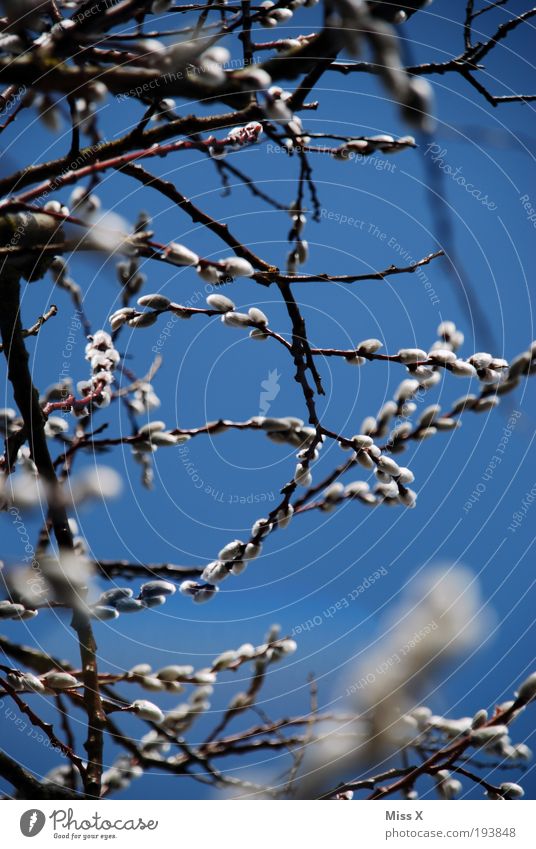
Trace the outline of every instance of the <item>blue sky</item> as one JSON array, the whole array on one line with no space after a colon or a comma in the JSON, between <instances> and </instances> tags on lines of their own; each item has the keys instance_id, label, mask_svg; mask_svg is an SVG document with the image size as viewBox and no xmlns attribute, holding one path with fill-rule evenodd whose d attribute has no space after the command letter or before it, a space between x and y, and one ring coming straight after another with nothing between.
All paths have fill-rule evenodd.
<instances>
[{"instance_id":1,"label":"blue sky","mask_svg":"<svg viewBox=\"0 0 536 849\"><path fill-rule=\"evenodd\" d=\"M203 667L219 652L247 641L260 642L268 626L278 621L284 634L321 614L381 567L388 573L347 608L300 636L297 654L269 674L261 706L272 717L307 710L309 672L317 676L321 706L338 706L342 680L358 657L381 635L382 616L419 575L435 566L462 563L478 576L482 597L494 616L479 649L442 669L423 699L436 712L460 717L508 699L523 676L534 669L534 505L515 533L507 529L535 482L533 437L536 408L531 383L524 384L491 414L465 415L461 429L414 445L403 458L415 473L416 510L367 509L350 501L331 514L307 513L267 541L263 557L226 585L212 604L197 607L178 594L160 609L95 626L103 667L112 670L145 660L156 667L181 660ZM442 246L456 255L457 283L440 260L424 268L426 278L409 275L348 286L314 283L295 286L313 345L346 347L366 337L380 337L389 353L403 346L429 347L441 320L452 319L465 334L464 356L490 347L485 328L476 320L473 298L477 298L493 335L495 355L510 358L526 348L535 336L532 307L534 228L522 199L536 205L534 105L512 104L493 109L457 75L434 78L436 125L431 137L419 139L419 148L393 156L343 163L321 155L311 158L322 210L319 223L309 220L306 231L311 253L305 270L355 274L416 260ZM245 536L253 521L270 510L294 468L294 454L254 433L232 433L190 441L184 450L161 449L155 457L155 487L149 494L140 488L139 468L122 448L96 459L118 469L126 479L122 498L80 512L79 525L95 557L202 564L213 558L227 540ZM259 414L261 385L275 369L279 388L268 413L307 417L287 352L275 344L255 345L242 331L226 328L217 320L195 319L174 323L162 347L158 341L164 323L123 336L119 346L138 375L149 369L155 345L165 359L153 383L163 405L155 415L171 426L194 427L219 416L240 420ZM284 264L289 217L258 202L240 185L224 199L214 166L196 151L149 163L150 170L169 178L202 208L225 221L251 248L274 264ZM347 135L410 132L376 80L362 75L326 74L315 92L320 108L303 116L306 128ZM349 436L392 395L405 371L398 364L370 363L359 370L329 359L319 363L327 394L317 404L325 425ZM104 176L98 192L105 206L132 222L140 208L150 212L158 241L176 239L207 257L229 256L230 250L162 199L112 171ZM68 335L73 309L67 297L46 279L26 287L23 308L26 325L50 303L58 304L59 314L28 347L35 353L34 374L39 388L54 382L61 369L60 341ZM461 50L464 2L439 0L399 31L410 43L412 61L438 60ZM536 92L536 73L530 61L533 27L527 23L489 57L483 79L494 93ZM283 203L294 198L298 161L274 151L269 141L233 155L231 160ZM119 295L113 262L85 257L72 260L72 274L83 290L86 309L94 329L105 326ZM59 140L24 112L5 139L4 173L26 162L61 155L69 135ZM76 646L66 618L41 614L35 622L5 628L7 634L76 661ZM159 291L180 302L203 303L206 292L195 272L146 262L147 292ZM288 319L275 291L241 279L228 292L240 309L258 305L281 333L289 333ZM123 793L125 798L167 798L205 795L204 786L153 774ZM38 771L49 769L54 759L6 721L0 725L0 745ZM109 100L102 105L102 125L110 138L141 117L141 107ZM449 375L428 396L447 408L468 386ZM241 685L242 673L221 677L211 708L216 712ZM534 746L534 710L529 710L515 724L514 739ZM6 560L15 561L19 553L16 532L4 516L1 529ZM344 459L337 445L325 445L315 478ZM75 381L86 377L82 337L78 335L71 363ZM517 419L500 464L488 471L512 412ZM114 407L98 415L115 435L127 426ZM445 245L437 231L438 211L448 217L454 238ZM523 783L530 799L536 797L536 778L530 769ZM447 176L446 164L465 177L466 184ZM288 31L307 29L298 14ZM268 760L262 767L277 772L283 764ZM77 461L76 469L95 462L89 455ZM198 726L200 731L215 723L215 713ZM167 696L157 701L169 708L178 700ZM514 1L507 8L521 12L526 6ZM38 517L28 517L28 527L35 531ZM124 724L138 734L140 724ZM341 223L345 216L363 224ZM195 467L196 484L187 470Z\"/></svg>"}]
</instances>

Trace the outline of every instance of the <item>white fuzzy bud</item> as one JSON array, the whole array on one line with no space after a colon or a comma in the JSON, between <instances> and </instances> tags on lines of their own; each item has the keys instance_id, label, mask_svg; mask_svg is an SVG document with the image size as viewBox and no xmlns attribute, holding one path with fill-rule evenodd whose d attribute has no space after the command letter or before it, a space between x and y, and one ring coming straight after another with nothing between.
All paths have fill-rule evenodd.
<instances>
[{"instance_id":1,"label":"white fuzzy bud","mask_svg":"<svg viewBox=\"0 0 536 849\"><path fill-rule=\"evenodd\" d=\"M396 462L390 457L382 455L378 460L377 465L380 470L394 477L398 477L400 473L400 468Z\"/></svg>"},{"instance_id":2,"label":"white fuzzy bud","mask_svg":"<svg viewBox=\"0 0 536 849\"><path fill-rule=\"evenodd\" d=\"M280 641L276 647L277 651L283 655L287 655L292 654L297 650L297 643L292 639L288 638Z\"/></svg>"},{"instance_id":3,"label":"white fuzzy bud","mask_svg":"<svg viewBox=\"0 0 536 849\"><path fill-rule=\"evenodd\" d=\"M245 314L233 311L229 311L222 315L222 322L228 326L238 328L242 328L250 326L251 320L249 316Z\"/></svg>"},{"instance_id":4,"label":"white fuzzy bud","mask_svg":"<svg viewBox=\"0 0 536 849\"><path fill-rule=\"evenodd\" d=\"M160 294L149 294L139 298L137 302L139 306L160 310L161 309L167 309L171 303L170 299Z\"/></svg>"},{"instance_id":5,"label":"white fuzzy bud","mask_svg":"<svg viewBox=\"0 0 536 849\"><path fill-rule=\"evenodd\" d=\"M495 396L489 396L487 397L479 398L474 404L472 408L475 412L485 412L495 407L499 404L499 399Z\"/></svg>"},{"instance_id":6,"label":"white fuzzy bud","mask_svg":"<svg viewBox=\"0 0 536 849\"><path fill-rule=\"evenodd\" d=\"M116 609L121 613L130 613L139 612L144 609L144 605L142 601L132 598L122 598L117 601L115 605Z\"/></svg>"},{"instance_id":7,"label":"white fuzzy bud","mask_svg":"<svg viewBox=\"0 0 536 849\"><path fill-rule=\"evenodd\" d=\"M194 668L189 665L169 665L162 668L156 673L157 678L165 682L176 682L180 680L188 679L192 675Z\"/></svg>"},{"instance_id":8,"label":"white fuzzy bud","mask_svg":"<svg viewBox=\"0 0 536 849\"><path fill-rule=\"evenodd\" d=\"M250 262L240 257L231 257L221 260L221 263L224 267L226 273L233 277L252 277L255 272L253 267Z\"/></svg>"},{"instance_id":9,"label":"white fuzzy bud","mask_svg":"<svg viewBox=\"0 0 536 849\"><path fill-rule=\"evenodd\" d=\"M166 426L165 422L158 420L154 420L156 421L149 422L145 424L140 427L138 433L145 437L149 437L156 433L161 432L165 430Z\"/></svg>"},{"instance_id":10,"label":"white fuzzy bud","mask_svg":"<svg viewBox=\"0 0 536 849\"><path fill-rule=\"evenodd\" d=\"M515 757L523 760L528 761L532 759L532 751L527 745L523 743L519 743L514 746Z\"/></svg>"},{"instance_id":11,"label":"white fuzzy bud","mask_svg":"<svg viewBox=\"0 0 536 849\"><path fill-rule=\"evenodd\" d=\"M159 433L152 434L150 440L152 444L158 447L174 446L185 440L170 433Z\"/></svg>"},{"instance_id":12,"label":"white fuzzy bud","mask_svg":"<svg viewBox=\"0 0 536 849\"><path fill-rule=\"evenodd\" d=\"M517 696L518 701L525 704L535 699L536 697L536 672L534 672L525 679L518 689Z\"/></svg>"},{"instance_id":13,"label":"white fuzzy bud","mask_svg":"<svg viewBox=\"0 0 536 849\"><path fill-rule=\"evenodd\" d=\"M237 539L226 544L220 551L218 555L219 560L224 561L231 561L240 558L244 550L245 545L242 541Z\"/></svg>"},{"instance_id":14,"label":"white fuzzy bud","mask_svg":"<svg viewBox=\"0 0 536 849\"><path fill-rule=\"evenodd\" d=\"M294 507L290 504L285 508L279 509L277 516L277 522L279 527L283 529L287 527L291 520L294 513Z\"/></svg>"},{"instance_id":15,"label":"white fuzzy bud","mask_svg":"<svg viewBox=\"0 0 536 849\"><path fill-rule=\"evenodd\" d=\"M334 482L324 490L324 500L330 503L335 504L339 503L343 499L345 490L343 484L339 482Z\"/></svg>"},{"instance_id":16,"label":"white fuzzy bud","mask_svg":"<svg viewBox=\"0 0 536 849\"><path fill-rule=\"evenodd\" d=\"M212 584L218 583L224 580L229 576L229 572L224 563L218 560L207 565L203 571L201 577L202 580Z\"/></svg>"},{"instance_id":17,"label":"white fuzzy bud","mask_svg":"<svg viewBox=\"0 0 536 849\"><path fill-rule=\"evenodd\" d=\"M525 794L523 788L519 785L515 783L511 782L502 782L499 788L503 796L508 799L517 799L522 798Z\"/></svg>"},{"instance_id":18,"label":"white fuzzy bud","mask_svg":"<svg viewBox=\"0 0 536 849\"><path fill-rule=\"evenodd\" d=\"M164 714L156 704L146 700L136 700L131 705L132 711L141 719L157 723L161 723L164 719Z\"/></svg>"},{"instance_id":19,"label":"white fuzzy bud","mask_svg":"<svg viewBox=\"0 0 536 849\"><path fill-rule=\"evenodd\" d=\"M259 537L262 539L270 533L272 526L266 518L259 518L254 524L251 529L251 534L253 538Z\"/></svg>"},{"instance_id":20,"label":"white fuzzy bud","mask_svg":"<svg viewBox=\"0 0 536 849\"><path fill-rule=\"evenodd\" d=\"M432 349L429 354L429 360L433 360L435 362L444 364L449 363L455 362L457 358L455 353L453 351L446 349Z\"/></svg>"},{"instance_id":21,"label":"white fuzzy bud","mask_svg":"<svg viewBox=\"0 0 536 849\"><path fill-rule=\"evenodd\" d=\"M230 701L228 707L229 710L239 710L243 709L247 707L251 704L251 698L246 692L241 692L234 695Z\"/></svg>"},{"instance_id":22,"label":"white fuzzy bud","mask_svg":"<svg viewBox=\"0 0 536 849\"><path fill-rule=\"evenodd\" d=\"M419 381L411 379L406 380L402 381L398 388L395 396L398 401L405 401L410 399L416 393L419 388Z\"/></svg>"},{"instance_id":23,"label":"white fuzzy bud","mask_svg":"<svg viewBox=\"0 0 536 849\"><path fill-rule=\"evenodd\" d=\"M41 680L31 673L25 671L20 677L20 683L23 689L24 690L36 693L42 693L45 691L45 687Z\"/></svg>"},{"instance_id":24,"label":"white fuzzy bud","mask_svg":"<svg viewBox=\"0 0 536 849\"><path fill-rule=\"evenodd\" d=\"M373 444L373 440L370 436L363 434L357 434L352 437L352 441L357 449L363 449L370 448Z\"/></svg>"},{"instance_id":25,"label":"white fuzzy bud","mask_svg":"<svg viewBox=\"0 0 536 849\"><path fill-rule=\"evenodd\" d=\"M369 484L364 481L355 481L348 484L345 488L345 495L352 498L355 497L360 497L369 491Z\"/></svg>"},{"instance_id":26,"label":"white fuzzy bud","mask_svg":"<svg viewBox=\"0 0 536 849\"><path fill-rule=\"evenodd\" d=\"M476 745L483 745L500 740L503 737L507 735L508 729L506 725L494 725L492 726L485 726L481 728L473 730L471 734L471 741Z\"/></svg>"},{"instance_id":27,"label":"white fuzzy bud","mask_svg":"<svg viewBox=\"0 0 536 849\"><path fill-rule=\"evenodd\" d=\"M452 779L448 778L450 779L445 780L440 783L440 790L441 794L445 799L450 800L455 798L461 794L463 787L460 781L456 779Z\"/></svg>"},{"instance_id":28,"label":"white fuzzy bud","mask_svg":"<svg viewBox=\"0 0 536 849\"><path fill-rule=\"evenodd\" d=\"M72 675L68 673L57 671L51 671L42 677L42 682L47 688L60 690L69 689L79 686L79 681Z\"/></svg>"},{"instance_id":29,"label":"white fuzzy bud","mask_svg":"<svg viewBox=\"0 0 536 849\"><path fill-rule=\"evenodd\" d=\"M405 467L400 467L399 472L398 481L402 484L411 484L414 480L414 476L412 472L409 468Z\"/></svg>"},{"instance_id":30,"label":"white fuzzy bud","mask_svg":"<svg viewBox=\"0 0 536 849\"><path fill-rule=\"evenodd\" d=\"M372 354L382 347L382 344L380 340L373 338L361 341L356 347L356 350L363 353Z\"/></svg>"},{"instance_id":31,"label":"white fuzzy bud","mask_svg":"<svg viewBox=\"0 0 536 849\"><path fill-rule=\"evenodd\" d=\"M229 650L222 653L214 660L212 664L212 668L217 671L227 668L237 661L239 656L237 652L233 650Z\"/></svg>"},{"instance_id":32,"label":"white fuzzy bud","mask_svg":"<svg viewBox=\"0 0 536 849\"><path fill-rule=\"evenodd\" d=\"M307 466L299 462L296 467L294 478L295 483L301 486L306 487L310 486L312 480L312 476Z\"/></svg>"},{"instance_id":33,"label":"white fuzzy bud","mask_svg":"<svg viewBox=\"0 0 536 849\"><path fill-rule=\"evenodd\" d=\"M175 594L176 590L176 586L170 582L161 580L154 580L143 584L140 588L140 594L142 597L151 596L169 596Z\"/></svg>"},{"instance_id":34,"label":"white fuzzy bud","mask_svg":"<svg viewBox=\"0 0 536 849\"><path fill-rule=\"evenodd\" d=\"M206 299L208 305L214 309L222 313L230 312L235 310L235 305L232 300L223 295L219 294L210 294Z\"/></svg>"},{"instance_id":35,"label":"white fuzzy bud","mask_svg":"<svg viewBox=\"0 0 536 849\"><path fill-rule=\"evenodd\" d=\"M243 560L235 560L231 568L231 573L236 576L242 574L247 568L247 563Z\"/></svg>"},{"instance_id":36,"label":"white fuzzy bud","mask_svg":"<svg viewBox=\"0 0 536 849\"><path fill-rule=\"evenodd\" d=\"M486 723L488 719L488 714L485 709L481 709L473 716L472 723L472 728L477 729Z\"/></svg>"},{"instance_id":37,"label":"white fuzzy bud","mask_svg":"<svg viewBox=\"0 0 536 849\"><path fill-rule=\"evenodd\" d=\"M90 612L92 617L93 618L100 621L107 621L115 619L119 617L119 611L114 607L106 605L96 605L92 607Z\"/></svg>"},{"instance_id":38,"label":"white fuzzy bud","mask_svg":"<svg viewBox=\"0 0 536 849\"><path fill-rule=\"evenodd\" d=\"M426 361L428 357L427 353L421 349L415 348L414 349L408 348L403 348L398 351L398 356L401 362L405 364L410 364L418 362Z\"/></svg>"},{"instance_id":39,"label":"white fuzzy bud","mask_svg":"<svg viewBox=\"0 0 536 849\"><path fill-rule=\"evenodd\" d=\"M259 328L255 328L250 331L249 336L252 339L258 341L265 341L270 337L267 333Z\"/></svg>"},{"instance_id":40,"label":"white fuzzy bud","mask_svg":"<svg viewBox=\"0 0 536 849\"><path fill-rule=\"evenodd\" d=\"M136 316L128 320L128 326L135 328L141 328L148 327L154 325L158 317L158 313L154 312L148 312Z\"/></svg>"},{"instance_id":41,"label":"white fuzzy bud","mask_svg":"<svg viewBox=\"0 0 536 849\"><path fill-rule=\"evenodd\" d=\"M404 491L400 491L398 497L401 503L405 506L409 508L415 508L417 499L417 494L413 490L408 488Z\"/></svg>"},{"instance_id":42,"label":"white fuzzy bud","mask_svg":"<svg viewBox=\"0 0 536 849\"><path fill-rule=\"evenodd\" d=\"M264 312L254 306L248 310L248 314L251 320L255 323L264 326L268 325L268 319Z\"/></svg>"},{"instance_id":43,"label":"white fuzzy bud","mask_svg":"<svg viewBox=\"0 0 536 849\"><path fill-rule=\"evenodd\" d=\"M271 84L272 80L269 74L264 69L255 67L241 70L234 75L234 79L238 81L245 90L258 90L267 89Z\"/></svg>"},{"instance_id":44,"label":"white fuzzy bud","mask_svg":"<svg viewBox=\"0 0 536 849\"><path fill-rule=\"evenodd\" d=\"M206 266L198 266L196 270L201 279L213 284L218 283L221 279L221 275L217 268L211 265Z\"/></svg>"},{"instance_id":45,"label":"white fuzzy bud","mask_svg":"<svg viewBox=\"0 0 536 849\"><path fill-rule=\"evenodd\" d=\"M248 543L242 555L242 558L247 561L257 558L261 554L262 550L262 545L259 543Z\"/></svg>"},{"instance_id":46,"label":"white fuzzy bud","mask_svg":"<svg viewBox=\"0 0 536 849\"><path fill-rule=\"evenodd\" d=\"M486 352L479 352L474 354L470 357L468 361L477 369L484 369L488 367L492 361L492 355Z\"/></svg>"},{"instance_id":47,"label":"white fuzzy bud","mask_svg":"<svg viewBox=\"0 0 536 849\"><path fill-rule=\"evenodd\" d=\"M182 266L197 266L199 259L198 255L183 245L172 242L166 249L165 254L166 258L175 265Z\"/></svg>"},{"instance_id":48,"label":"white fuzzy bud","mask_svg":"<svg viewBox=\"0 0 536 849\"><path fill-rule=\"evenodd\" d=\"M373 460L369 454L361 450L357 453L355 458L360 465L367 469L372 469L375 465Z\"/></svg>"},{"instance_id":49,"label":"white fuzzy bud","mask_svg":"<svg viewBox=\"0 0 536 849\"><path fill-rule=\"evenodd\" d=\"M475 367L471 364L462 360L456 360L450 364L450 370L455 376L466 377L471 377L476 375L476 371Z\"/></svg>"},{"instance_id":50,"label":"white fuzzy bud","mask_svg":"<svg viewBox=\"0 0 536 849\"><path fill-rule=\"evenodd\" d=\"M191 677L192 683L203 684L212 684L216 682L217 678L216 674L212 670L208 669L201 669L194 673Z\"/></svg>"}]
</instances>

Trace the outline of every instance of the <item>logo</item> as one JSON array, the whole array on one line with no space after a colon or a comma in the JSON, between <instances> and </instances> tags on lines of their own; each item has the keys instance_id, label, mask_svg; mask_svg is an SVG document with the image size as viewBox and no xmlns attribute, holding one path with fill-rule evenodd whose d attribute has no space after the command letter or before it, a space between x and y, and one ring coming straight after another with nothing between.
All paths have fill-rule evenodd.
<instances>
[{"instance_id":1,"label":"logo","mask_svg":"<svg viewBox=\"0 0 536 849\"><path fill-rule=\"evenodd\" d=\"M34 808L23 813L20 820L20 830L25 837L33 837L40 833L44 826L46 821L45 814L41 811Z\"/></svg>"},{"instance_id":2,"label":"logo","mask_svg":"<svg viewBox=\"0 0 536 849\"><path fill-rule=\"evenodd\" d=\"M269 371L267 379L261 382L261 386L264 391L261 392L259 398L260 415L266 415L270 408L271 404L270 402L274 401L280 391L279 380L281 376L276 369Z\"/></svg>"}]
</instances>

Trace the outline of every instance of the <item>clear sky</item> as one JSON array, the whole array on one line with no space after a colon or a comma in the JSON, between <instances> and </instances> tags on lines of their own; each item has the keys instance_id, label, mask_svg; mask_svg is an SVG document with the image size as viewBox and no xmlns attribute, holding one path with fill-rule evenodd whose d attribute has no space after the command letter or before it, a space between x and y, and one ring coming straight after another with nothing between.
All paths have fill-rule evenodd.
<instances>
[{"instance_id":1,"label":"clear sky","mask_svg":"<svg viewBox=\"0 0 536 849\"><path fill-rule=\"evenodd\" d=\"M415 578L434 566L464 563L478 578L482 596L493 617L478 649L441 669L422 699L436 712L459 717L508 699L516 685L534 668L534 504L515 533L507 529L536 481L533 440L535 414L534 385L525 383L491 414L465 415L460 429L414 445L403 458L416 474L417 509L368 509L351 501L330 514L307 513L267 540L263 556L240 577L229 580L213 603L199 607L178 594L160 609L95 625L103 666L112 671L144 660L156 666L183 661L202 666L222 650L261 640L268 626L278 621L284 635L320 615L323 623L299 635L297 654L271 671L260 704L271 718L308 710L308 673L316 674L321 706L340 707L341 681L382 632L382 617ZM440 321L451 318L465 334L464 356L483 349L511 359L536 337L532 312L535 226L525 204L536 206L534 104L507 104L493 110L459 75L434 76L436 126L414 151L344 163L319 155L311 159L321 207L320 221L306 224L311 253L305 270L356 273L410 263L443 246L453 260L457 275L448 275L445 259L426 266L424 276L408 275L354 285L302 284L295 286L313 345L343 347L377 335L390 353L403 346L430 347ZM155 458L155 487L149 494L140 487L140 468L123 448L95 459L119 470L126 480L122 497L81 511L78 523L95 557L203 565L230 539L246 536L253 521L270 510L294 468L294 453L256 433L231 433L192 440L185 449L160 449ZM122 336L120 346L136 374L146 373L157 349L164 359L153 385L162 402L156 416L171 426L193 427L220 416L240 421L261 412L262 382L272 376L280 390L270 402L269 415L307 415L286 351L273 343L253 344L242 331L224 327L216 318L174 322L166 339L158 341L165 322ZM240 185L224 198L214 165L198 152L181 153L151 163L151 170L170 179L207 212L226 221L245 243L274 264L284 264L289 217L255 199ZM306 128L346 135L411 132L374 78L330 73L316 87L319 110L302 115ZM400 364L369 363L358 370L329 358L319 363L327 393L318 406L326 425L349 436L358 431L363 417L376 412L405 375ZM110 171L97 189L104 206L132 222L141 208L150 213L158 241L176 239L207 257L229 256L230 250L152 192ZM37 386L53 384L61 370L61 346L72 324L72 303L46 279L26 287L23 308L26 326L52 302L60 312L30 344ZM439 0L401 29L411 62L438 60L462 51L463 2ZM536 92L536 73L532 62L535 29L529 22L490 56L483 79L496 94ZM265 142L232 155L232 161L284 204L295 197L298 163ZM60 140L25 113L4 135L3 172L62 153L68 143L68 126ZM113 262L85 257L71 262L93 328L104 327L120 293ZM42 614L32 623L5 627L7 634L76 661L76 645L66 617ZM147 292L160 291L180 302L204 306L204 285L192 269L178 270L147 261ZM288 334L290 324L276 292L241 279L228 292L240 309L256 305L269 314L271 327ZM154 774L124 792L124 798L166 798L207 793L202 785ZM55 760L8 721L0 723L0 744L23 761L46 771ZM109 99L101 105L102 126L110 138L140 118L142 107ZM329 618L322 614L382 566L387 573L348 607ZM468 388L465 381L448 375L429 396L446 408ZM534 746L535 710L530 708L515 724L514 739ZM212 709L217 712L241 685L240 671L217 686ZM3 548L11 563L20 553L16 531L5 516L1 521ZM70 364L74 381L86 378L82 336L78 332ZM314 479L344 458L340 448L325 446ZM113 407L98 415L112 436L128 426ZM516 422L500 461L489 468L513 412ZM311 30L300 13L280 35ZM529 797L536 798L536 778L532 767L523 783ZM258 769L279 772L283 764L267 756ZM480 21L483 28L504 19L500 9ZM178 699L159 695L154 699L169 709ZM199 724L200 731L215 723L215 713ZM526 4L512 1L507 9L521 12ZM96 462L88 456L78 459L77 468ZM38 517L28 517L28 527L35 533ZM141 726L133 721L124 725L137 734Z\"/></svg>"}]
</instances>

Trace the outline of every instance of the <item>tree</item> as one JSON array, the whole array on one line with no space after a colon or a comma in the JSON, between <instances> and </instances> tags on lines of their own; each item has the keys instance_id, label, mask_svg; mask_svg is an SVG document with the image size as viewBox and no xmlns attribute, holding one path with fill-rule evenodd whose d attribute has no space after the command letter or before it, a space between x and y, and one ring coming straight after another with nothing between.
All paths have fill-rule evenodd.
<instances>
[{"instance_id":1,"label":"tree","mask_svg":"<svg viewBox=\"0 0 536 849\"><path fill-rule=\"evenodd\" d=\"M323 96L314 100L321 79L343 75L356 89L367 74L380 79L384 97L418 135L420 148L430 137L434 107L429 77L453 77L477 90L489 107L536 100L535 94L495 94L483 80L483 63L513 32L529 25L536 8L513 16L500 9L500 23L484 38L474 22L507 3L465 6L462 49L450 58L408 65L398 35L427 4L420 0L404 3L333 0L315 9L313 0L191 4L98 0L5 0L0 75L4 84L2 133L8 134L31 114L55 129L67 108L70 122L69 147L54 158L30 163L0 180L1 287L0 331L14 406L3 409L2 505L26 552L5 569L0 618L32 632L34 618L69 616L80 654L67 660L3 635L0 689L4 705L58 756L58 765L46 775L0 751L0 773L16 798L105 798L155 770L185 776L240 796L349 798L358 790L376 799L398 794L414 799L424 777L432 778L439 797L452 799L473 783L491 798L515 799L524 793L518 783L488 781L486 767L495 764L520 769L531 753L524 743L512 744L508 727L536 695L536 672L523 679L511 701L460 719L439 717L420 701L424 682L450 657L475 644L480 602L471 577L459 566L441 574L430 570L404 614L393 609L384 643L354 669L347 712L318 710L318 683L310 681L310 706L300 715L271 720L257 704L271 666L296 651L295 636L318 623L308 621L284 637L274 628L261 643L223 651L207 668L175 662L154 670L144 660L125 670L120 656L109 665L98 651L99 629L134 612L142 622L179 592L195 603L214 601L223 582L231 583L304 513L327 514L351 501L381 510L416 508L413 472L398 461L414 445L458 428L462 417L489 412L536 371L536 342L509 361L489 352L462 355L463 335L452 321L442 320L430 349L410 346L384 354L382 341L371 337L339 348L312 345L300 298L307 285L326 288L421 274L424 267L453 261L442 248L371 273L311 271L305 232L309 218L322 222L322 208L311 162L315 155L339 161L381 161L392 154L408 156L419 146L413 135L351 134L322 127ZM266 517L258 515L248 535L223 543L217 556L200 566L114 559L79 532L73 514L83 502L113 498L122 486L117 472L100 464L77 471L79 462L119 448L140 466L144 487L152 487L154 455L184 451L188 442L216 438L230 430L269 440L298 457ZM270 370L261 385L260 414L233 421L226 414L192 428L154 419L163 344L152 347L156 355L143 378L129 359L130 340L183 319L215 319L226 327L283 350L289 371ZM331 429L319 407L325 394L323 366L334 360L358 366L389 364L406 376L376 416L366 416L358 434ZM23 316L26 289L44 293L47 280L72 299L77 326L86 336L87 377L75 385L69 369L41 392L34 383L33 340L51 332L59 308L45 304L38 318ZM100 208L99 187L102 179L130 180L145 198L156 193L167 203L167 216L185 215L196 227L196 240L216 239L227 256L157 236L166 225L140 211L132 229L118 215ZM231 182L249 192L252 205L266 205L291 223L285 264L242 238L225 209ZM88 280L74 278L78 255L99 256L116 267L121 301L108 310L109 326L99 330L86 307ZM164 166L188 150L209 163L224 189L220 216L182 193L179 179L168 179ZM249 176L247 153L268 147L297 165L295 196L281 202L267 185ZM249 683L235 694L201 742L188 736L208 708L212 688L226 673L251 669ZM150 288L145 274L155 264L204 289L206 307L192 297L184 304ZM232 298L242 277L254 291L276 298L286 313L290 332L273 324L258 305L240 312ZM286 752L290 761L283 779L227 769L225 762L263 752ZM474 388L445 411L435 403L418 410L430 389L459 376ZM283 382L293 377L300 391L300 408L278 417L268 415ZM169 710L144 697L131 699L132 688L168 695L187 691L188 698ZM319 474L314 468L329 444L343 448L345 459ZM42 521L35 545L24 523L40 512ZM279 27L285 36L263 41L262 29ZM72 717L85 714L84 741ZM352 469L368 479L342 482ZM205 381L201 367L188 379Z\"/></svg>"}]
</instances>

